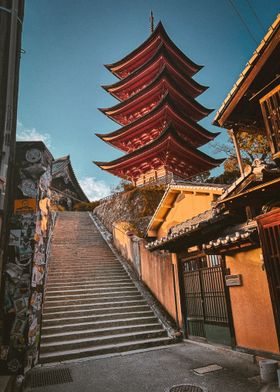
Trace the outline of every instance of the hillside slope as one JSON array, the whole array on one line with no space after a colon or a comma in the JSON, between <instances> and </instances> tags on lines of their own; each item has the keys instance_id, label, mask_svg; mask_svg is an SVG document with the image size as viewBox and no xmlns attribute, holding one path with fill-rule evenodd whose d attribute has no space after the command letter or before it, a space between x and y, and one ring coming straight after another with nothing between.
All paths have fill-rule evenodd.
<instances>
[{"instance_id":1,"label":"hillside slope","mask_svg":"<svg viewBox=\"0 0 280 392\"><path fill-rule=\"evenodd\" d=\"M110 232L112 232L113 224L119 222L125 222L129 223L131 228L134 228L139 236L143 236L148 224L164 193L164 187L160 186L161 187L155 187L135 188L129 191L119 194L105 202L102 203L94 209L94 212Z\"/></svg>"}]
</instances>

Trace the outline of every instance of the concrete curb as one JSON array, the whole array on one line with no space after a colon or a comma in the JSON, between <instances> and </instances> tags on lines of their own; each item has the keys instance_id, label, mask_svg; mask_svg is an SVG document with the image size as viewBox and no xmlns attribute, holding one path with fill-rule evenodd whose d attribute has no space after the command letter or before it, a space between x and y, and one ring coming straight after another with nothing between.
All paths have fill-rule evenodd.
<instances>
[{"instance_id":1,"label":"concrete curb","mask_svg":"<svg viewBox=\"0 0 280 392\"><path fill-rule=\"evenodd\" d=\"M184 343L189 344L195 344L203 347L208 348L214 351L219 352L229 353L237 358L243 359L246 360L251 363L255 363L255 359L254 355L241 352L234 350L229 347L229 348L221 346L213 345L208 343L200 342L193 340L183 339Z\"/></svg>"}]
</instances>

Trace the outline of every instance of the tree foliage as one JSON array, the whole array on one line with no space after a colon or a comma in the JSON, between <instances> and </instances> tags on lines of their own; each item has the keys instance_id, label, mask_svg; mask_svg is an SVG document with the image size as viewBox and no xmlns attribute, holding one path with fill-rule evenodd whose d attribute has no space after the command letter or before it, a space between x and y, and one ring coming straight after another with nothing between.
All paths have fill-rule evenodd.
<instances>
[{"instance_id":1,"label":"tree foliage","mask_svg":"<svg viewBox=\"0 0 280 392\"><path fill-rule=\"evenodd\" d=\"M223 173L215 177L211 177L209 172L203 173L191 179L196 182L206 182L213 183L230 184L236 180L240 176L240 172L233 142L229 135L227 142L222 144L218 143L212 143L215 153L221 153L227 157L223 165L224 169ZM237 135L237 141L240 149L243 165L251 165L255 159L258 159L264 161L269 158L270 151L266 136L261 134L249 133L245 131L240 131Z\"/></svg>"},{"instance_id":2,"label":"tree foliage","mask_svg":"<svg viewBox=\"0 0 280 392\"><path fill-rule=\"evenodd\" d=\"M73 207L73 211L94 211L92 210L100 204L100 202L98 201L95 201L91 202L80 202L76 203Z\"/></svg>"},{"instance_id":3,"label":"tree foliage","mask_svg":"<svg viewBox=\"0 0 280 392\"><path fill-rule=\"evenodd\" d=\"M111 190L111 194L125 192L127 192L134 189L136 187L130 182L122 179L119 183L119 184L112 188Z\"/></svg>"}]
</instances>

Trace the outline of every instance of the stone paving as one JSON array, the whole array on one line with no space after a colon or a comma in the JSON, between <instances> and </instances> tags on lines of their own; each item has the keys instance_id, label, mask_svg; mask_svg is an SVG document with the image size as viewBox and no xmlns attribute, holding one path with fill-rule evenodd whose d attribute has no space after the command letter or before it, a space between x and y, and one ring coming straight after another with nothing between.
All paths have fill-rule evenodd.
<instances>
[{"instance_id":1,"label":"stone paving","mask_svg":"<svg viewBox=\"0 0 280 392\"><path fill-rule=\"evenodd\" d=\"M60 392L64 391L73 392L81 390L85 392L166 392L174 385L189 384L201 387L204 392L242 392L273 391L265 386L261 385L258 377L259 371L258 366L246 358L230 351L209 348L189 342L185 342L164 348L123 355L102 358L79 362L70 362L63 365L69 367L73 378L73 382L65 384L42 387L33 389L25 388L25 392ZM194 369L214 364L219 365L222 369L201 375L195 374ZM32 371L41 371L47 368L43 367L41 370L37 368Z\"/></svg>"}]
</instances>

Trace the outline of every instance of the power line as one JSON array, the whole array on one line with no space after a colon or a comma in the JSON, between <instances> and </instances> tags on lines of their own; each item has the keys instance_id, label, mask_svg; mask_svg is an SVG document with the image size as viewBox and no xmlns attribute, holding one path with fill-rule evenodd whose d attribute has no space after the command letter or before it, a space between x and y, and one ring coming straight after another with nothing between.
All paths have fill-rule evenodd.
<instances>
[{"instance_id":1,"label":"power line","mask_svg":"<svg viewBox=\"0 0 280 392\"><path fill-rule=\"evenodd\" d=\"M257 46L258 44L258 42L249 28L246 22L242 16L238 9L235 5L233 1L234 0L228 0L230 4L238 16L244 26L249 34L256 44Z\"/></svg>"},{"instance_id":2,"label":"power line","mask_svg":"<svg viewBox=\"0 0 280 392\"><path fill-rule=\"evenodd\" d=\"M246 1L248 5L255 17L258 22L258 23L260 27L263 32L264 33L265 33L265 29L263 24L259 17L258 16L255 10L250 1L251 0L244 0Z\"/></svg>"}]
</instances>

